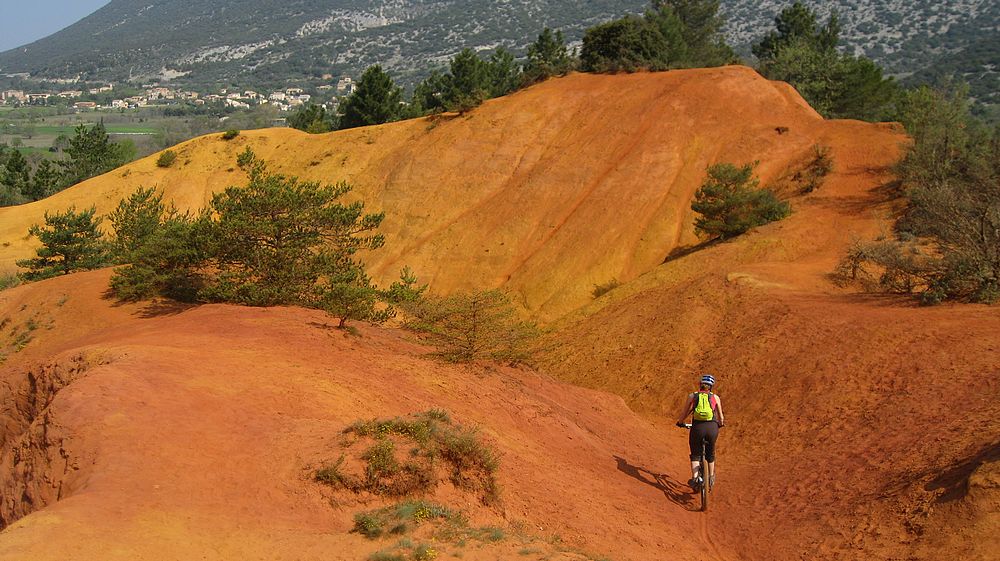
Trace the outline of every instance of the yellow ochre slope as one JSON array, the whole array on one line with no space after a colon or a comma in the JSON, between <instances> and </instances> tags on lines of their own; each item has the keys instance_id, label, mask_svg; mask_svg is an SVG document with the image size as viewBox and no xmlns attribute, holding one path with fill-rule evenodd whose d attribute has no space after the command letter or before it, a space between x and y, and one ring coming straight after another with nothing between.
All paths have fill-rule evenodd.
<instances>
[{"instance_id":1,"label":"yellow ochre slope","mask_svg":"<svg viewBox=\"0 0 1000 561\"><path fill-rule=\"evenodd\" d=\"M625 282L657 266L676 247L695 243L689 202L711 163L759 161L762 179L773 180L807 157L812 147L840 125L822 120L787 84L769 82L747 67L732 67L612 76L576 74L547 82L488 103L463 116L449 115L313 136L289 128L246 131L228 143L217 134L193 139L174 148L179 156L171 169L157 168L154 155L78 185L45 200L24 206L0 209L0 241L0 269L12 269L14 260L30 256L35 240L26 239L27 227L42 220L44 212L94 205L104 214L139 186L160 188L181 208L201 208L214 191L246 181L234 159L248 145L280 171L322 181L349 180L371 210L385 210L386 247L367 258L376 280L394 279L402 265L410 265L436 291L503 286L519 294L522 305L544 319L557 317L589 300L592 286L614 278ZM886 130L879 139L884 143L893 136Z\"/></svg>"}]
</instances>

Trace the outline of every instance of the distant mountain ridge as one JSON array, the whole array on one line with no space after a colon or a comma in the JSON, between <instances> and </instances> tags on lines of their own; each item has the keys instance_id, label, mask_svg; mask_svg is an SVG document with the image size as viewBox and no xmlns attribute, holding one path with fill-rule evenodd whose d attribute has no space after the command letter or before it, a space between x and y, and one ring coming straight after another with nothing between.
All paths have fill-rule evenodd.
<instances>
[{"instance_id":1,"label":"distant mountain ridge","mask_svg":"<svg viewBox=\"0 0 1000 561\"><path fill-rule=\"evenodd\" d=\"M579 40L587 26L626 14L641 12L649 3L645 0L597 0L578 2L564 0L114 0L83 20L45 39L0 54L0 73L31 73L34 77L91 79L104 81L170 79L191 83L277 84L289 81L318 79L325 74L356 74L369 64L380 63L404 81L427 73L465 46L487 51L501 45L521 53L544 26L562 29L569 40ZM1000 3L984 0L838 0L831 2L807 1L825 16L834 9L840 14L845 46L873 58L893 74L926 78L940 74L939 61L961 78L978 85L982 92L996 91L1000 54L995 38L1000 20ZM791 2L775 0L722 0L730 42L742 50L772 27L774 16ZM971 65L958 63L969 48L974 55Z\"/></svg>"}]
</instances>

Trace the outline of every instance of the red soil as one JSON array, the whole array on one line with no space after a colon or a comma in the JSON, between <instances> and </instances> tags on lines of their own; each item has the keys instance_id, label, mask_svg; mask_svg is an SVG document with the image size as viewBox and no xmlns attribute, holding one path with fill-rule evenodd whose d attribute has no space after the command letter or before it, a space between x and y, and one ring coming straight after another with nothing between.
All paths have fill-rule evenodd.
<instances>
[{"instance_id":1,"label":"red soil","mask_svg":"<svg viewBox=\"0 0 1000 561\"><path fill-rule=\"evenodd\" d=\"M369 260L385 279L408 263L439 291L499 285L515 291L527 309L554 323L553 344L535 369L444 366L420 356L426 351L395 330L363 327L358 338L328 328L329 320L314 311L206 306L191 309L119 306L101 298L109 272L81 274L0 292L0 350L10 356L0 369L2 521L20 518L0 534L0 559L360 559L380 546L348 532L358 505L330 507L329 493L309 480L309 469L333 458L337 431L355 419L445 407L461 422L479 424L503 453L504 506L494 510L478 506L451 489L440 490L482 522L520 528L499 544L465 548L463 559L525 558L574 558L543 539L524 545L521 535L559 536L578 549L618 560L704 557L729 560L997 558L1000 551L1000 423L1000 314L995 307L955 305L924 309L898 298L864 297L832 285L827 275L854 236L875 236L899 206L889 170L904 139L893 127L820 119L788 86L765 81L748 69L731 68L624 76L569 76L496 100L462 118L416 121L314 137L287 130L245 133L229 145L216 138L196 139L178 148L190 165L165 171L143 161L15 212L0 209L0 259L12 260L31 251L21 232L45 210L94 202L105 210L136 185L158 185L183 206L202 205L210 192L238 180L227 168L247 142L282 168L314 178L355 180L364 199L387 212L387 251ZM790 196L795 212L785 221L660 264L671 250L693 245L689 201L711 162L757 160L762 178ZM730 423L720 437L719 484L712 513L696 514L686 488L686 434L670 425L679 401L703 369L716 373ZM818 142L831 147L835 172L811 195L794 195L791 179ZM591 303L589 289L614 277L626 283ZM460 551L442 544L442 559Z\"/></svg>"}]
</instances>

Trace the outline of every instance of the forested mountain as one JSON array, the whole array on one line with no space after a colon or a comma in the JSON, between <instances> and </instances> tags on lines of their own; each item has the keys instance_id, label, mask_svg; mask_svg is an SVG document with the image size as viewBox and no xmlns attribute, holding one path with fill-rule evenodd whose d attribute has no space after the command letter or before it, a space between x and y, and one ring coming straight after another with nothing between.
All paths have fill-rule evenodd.
<instances>
[{"instance_id":1,"label":"forested mountain","mask_svg":"<svg viewBox=\"0 0 1000 561\"><path fill-rule=\"evenodd\" d=\"M114 0L93 14L46 39L0 54L0 73L29 72L36 76L52 78L84 78L103 81L169 78L189 83L271 84L318 79L325 74L354 74L377 61L405 82L444 62L464 46L484 50L504 46L519 53L544 26L562 29L569 40L578 40L588 26L630 12L642 12L647 0L384 0ZM824 15L836 10L841 16L843 47L874 58L892 74L925 81L953 74L973 85L973 95L983 98L996 93L1000 52L995 38L1000 17L1000 3L990 0L838 0L829 2L805 1ZM730 42L749 58L748 45L772 27L775 14L791 2L776 0L722 0Z\"/></svg>"}]
</instances>

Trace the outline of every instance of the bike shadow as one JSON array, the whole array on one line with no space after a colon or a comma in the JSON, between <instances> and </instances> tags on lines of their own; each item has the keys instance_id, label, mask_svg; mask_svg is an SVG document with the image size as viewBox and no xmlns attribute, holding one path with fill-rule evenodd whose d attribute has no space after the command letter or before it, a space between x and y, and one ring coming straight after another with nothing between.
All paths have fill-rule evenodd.
<instances>
[{"instance_id":1,"label":"bike shadow","mask_svg":"<svg viewBox=\"0 0 1000 561\"><path fill-rule=\"evenodd\" d=\"M634 465L627 460L617 455L612 455L617 463L617 469L627 475L639 481L658 489L663 492L664 496L673 503L688 510L697 510L693 493L687 485L676 480L668 475L654 472L642 467Z\"/></svg>"}]
</instances>

